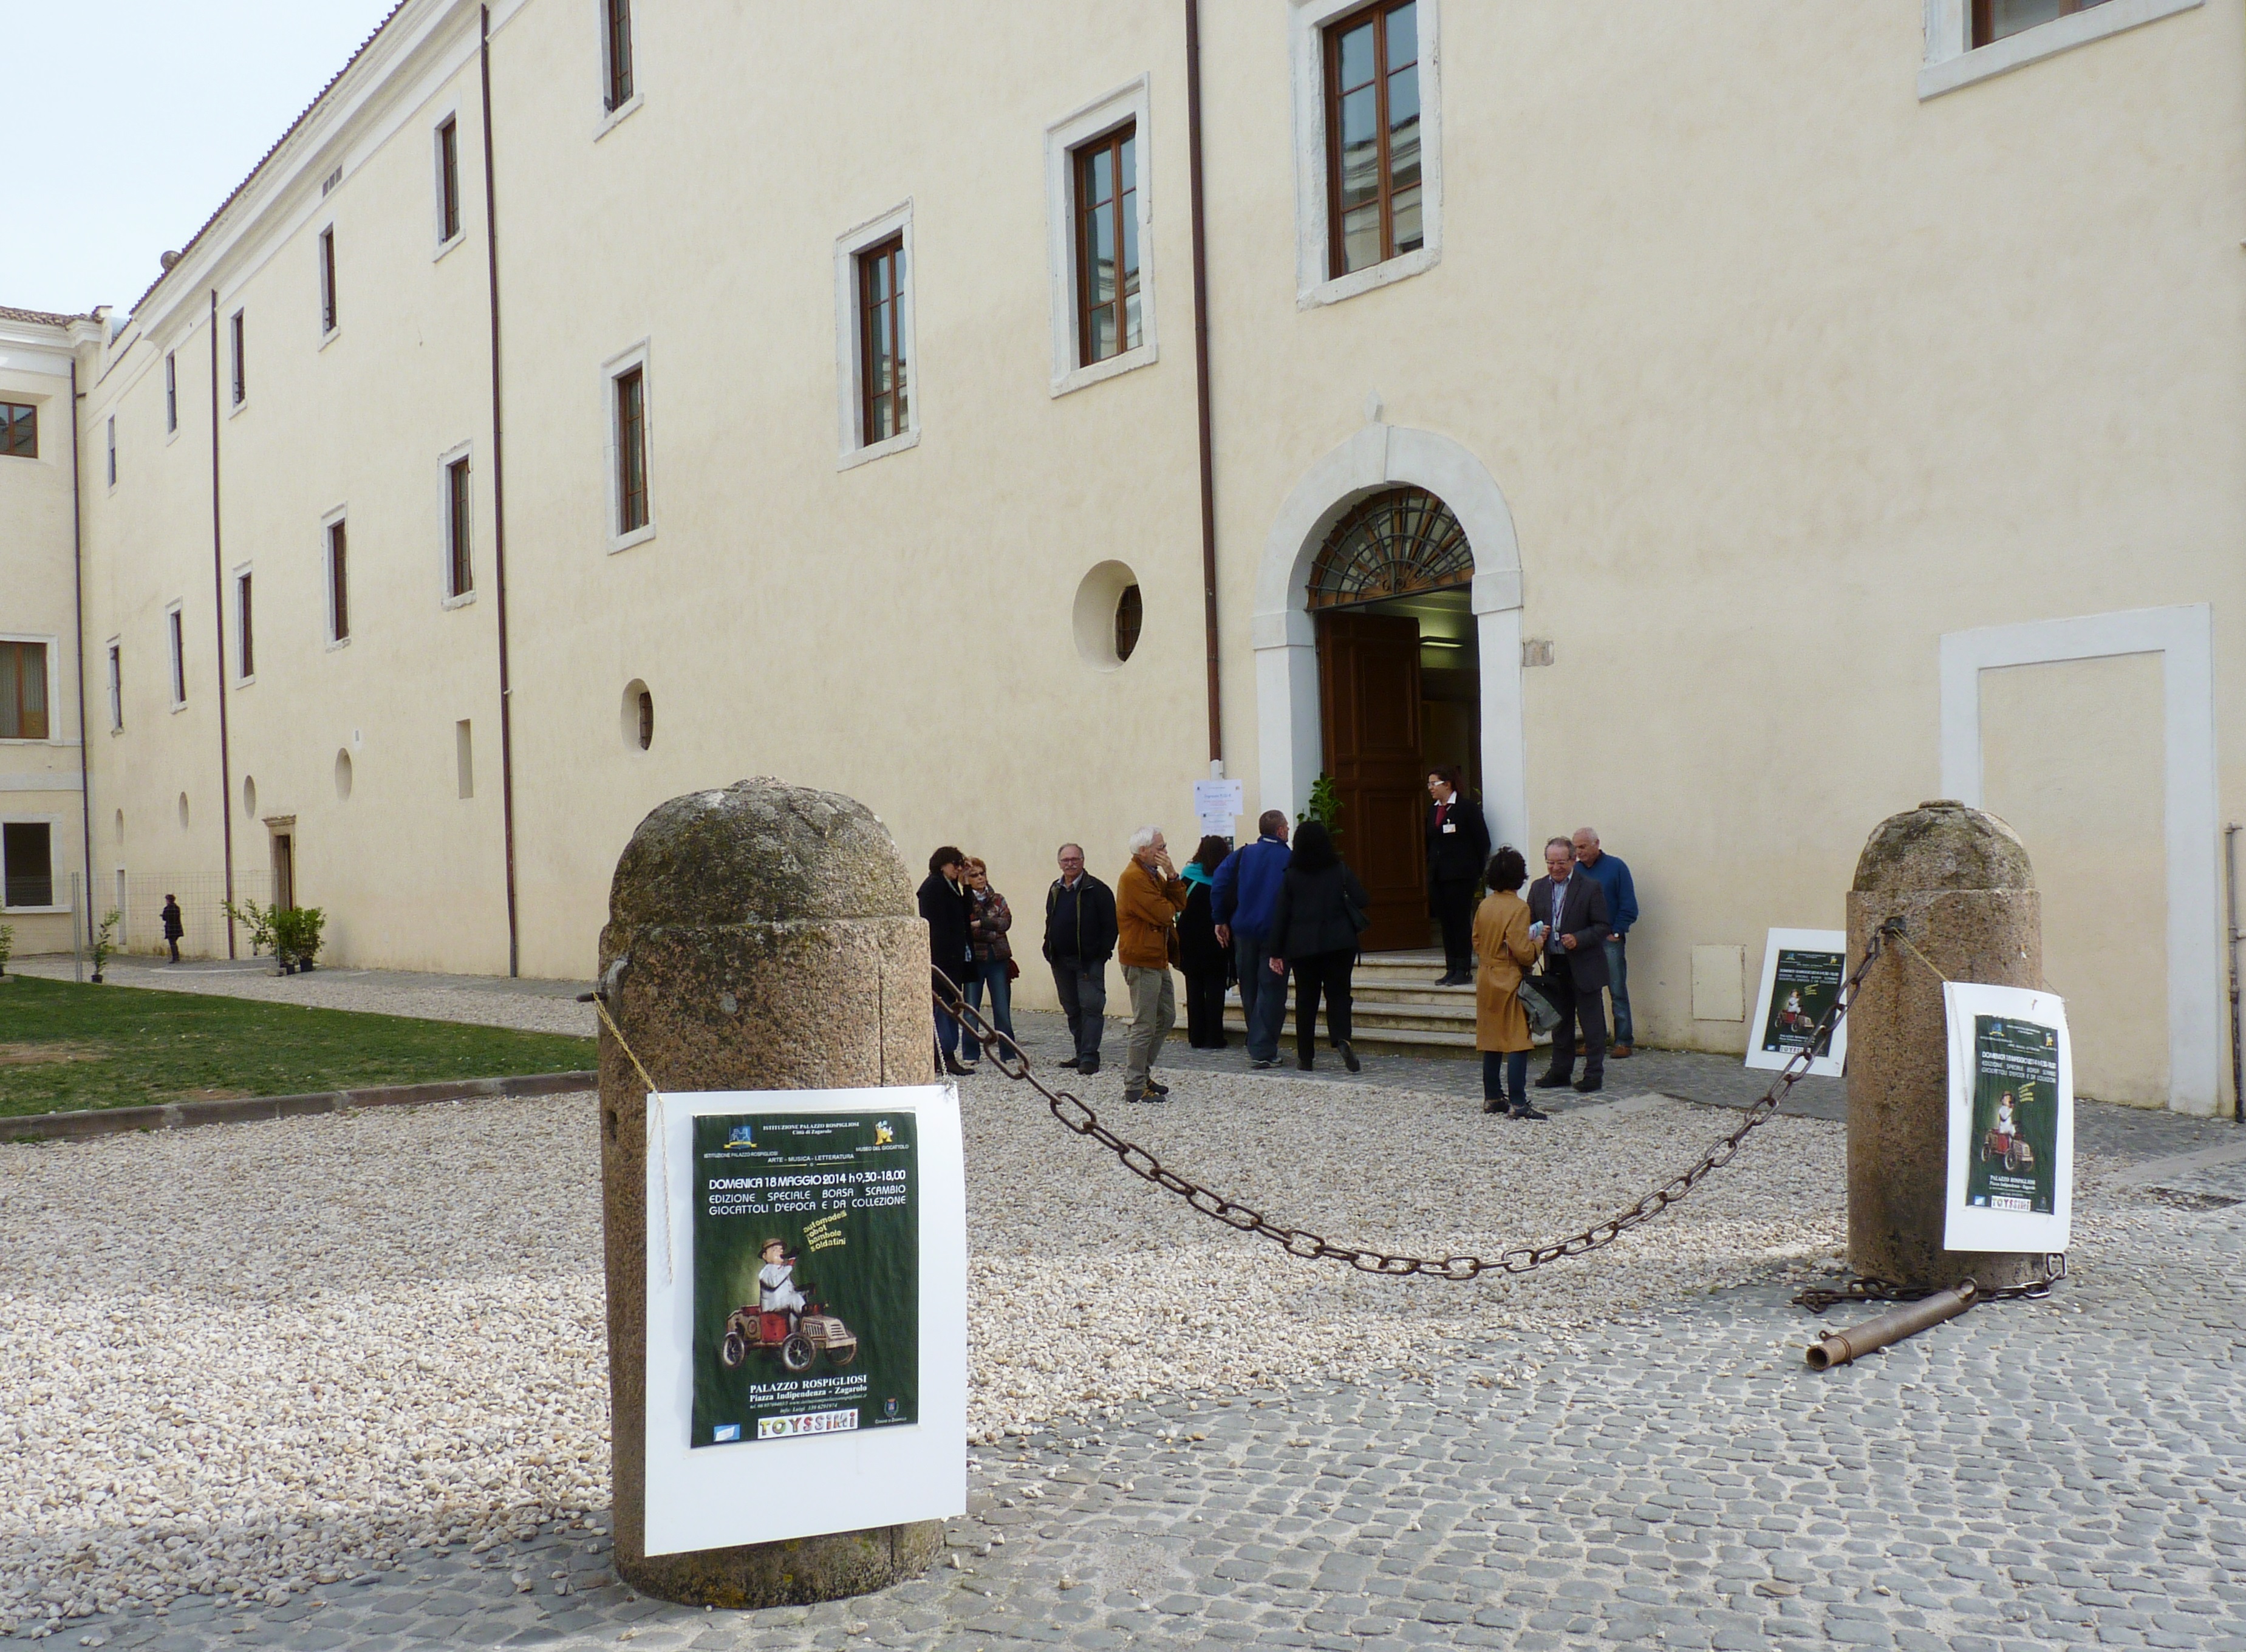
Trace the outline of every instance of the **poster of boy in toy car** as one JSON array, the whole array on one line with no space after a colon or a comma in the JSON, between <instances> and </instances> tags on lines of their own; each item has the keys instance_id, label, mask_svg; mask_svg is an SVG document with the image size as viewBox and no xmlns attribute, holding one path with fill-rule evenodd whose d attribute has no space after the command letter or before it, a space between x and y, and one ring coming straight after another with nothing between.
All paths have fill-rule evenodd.
<instances>
[{"instance_id":1,"label":"poster of boy in toy car","mask_svg":"<svg viewBox=\"0 0 2246 1652\"><path fill-rule=\"evenodd\" d=\"M915 1118L904 1113L703 1115L694 1118L694 1380L691 1445L699 1447L911 1424L918 1402L918 1242Z\"/></svg>"},{"instance_id":2,"label":"poster of boy in toy car","mask_svg":"<svg viewBox=\"0 0 2246 1652\"><path fill-rule=\"evenodd\" d=\"M2055 1206L2055 1145L2059 1070L2056 1030L2032 1021L1984 1014L1974 1017L1975 1072L1966 1195L1969 1205L1994 1210L2051 1214Z\"/></svg>"}]
</instances>

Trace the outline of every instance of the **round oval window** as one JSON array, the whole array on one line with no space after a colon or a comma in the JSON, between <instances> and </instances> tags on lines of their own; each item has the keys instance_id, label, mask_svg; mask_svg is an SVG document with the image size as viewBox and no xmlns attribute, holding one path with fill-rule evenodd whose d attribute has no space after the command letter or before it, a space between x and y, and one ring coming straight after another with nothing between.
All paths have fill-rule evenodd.
<instances>
[{"instance_id":1,"label":"round oval window","mask_svg":"<svg viewBox=\"0 0 2246 1652\"><path fill-rule=\"evenodd\" d=\"M654 730L654 705L651 693L643 680L635 679L625 686L620 707L620 730L628 749L644 751L650 749Z\"/></svg>"},{"instance_id":2,"label":"round oval window","mask_svg":"<svg viewBox=\"0 0 2246 1652\"><path fill-rule=\"evenodd\" d=\"M348 799L351 794L353 785L353 764L348 750L338 749L334 765L334 783L337 798L340 800Z\"/></svg>"},{"instance_id":3,"label":"round oval window","mask_svg":"<svg viewBox=\"0 0 2246 1652\"><path fill-rule=\"evenodd\" d=\"M1126 564L1112 561L1097 564L1081 580L1073 604L1072 628L1080 658L1095 670L1115 670L1131 657L1141 639L1144 606L1137 575Z\"/></svg>"}]
</instances>

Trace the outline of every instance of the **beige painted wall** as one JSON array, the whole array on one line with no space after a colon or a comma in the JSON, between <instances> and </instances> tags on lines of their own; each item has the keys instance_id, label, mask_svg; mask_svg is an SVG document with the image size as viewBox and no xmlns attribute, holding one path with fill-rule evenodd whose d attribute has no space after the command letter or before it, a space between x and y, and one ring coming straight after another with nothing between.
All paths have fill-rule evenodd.
<instances>
[{"instance_id":1,"label":"beige painted wall","mask_svg":"<svg viewBox=\"0 0 2246 1652\"><path fill-rule=\"evenodd\" d=\"M1981 675L1984 806L2014 826L2030 853L2041 896L2045 979L2067 1002L2078 1094L2143 1105L2165 1105L2168 1086L2167 922L2161 658L2154 654L1985 670Z\"/></svg>"},{"instance_id":2,"label":"beige painted wall","mask_svg":"<svg viewBox=\"0 0 2246 1652\"><path fill-rule=\"evenodd\" d=\"M1944 632L1998 622L2204 601L2234 649L2242 403L2236 234L2246 162L2238 10L2211 4L1922 104L1916 0L1811 8L1765 0L1592 15L1560 1L1443 9L1445 245L1434 269L1333 306L1298 307L1287 10L1274 3L1207 11L1206 136L1225 758L1257 811L1261 769L1251 610L1267 534L1288 493L1381 401L1385 420L1455 441L1503 492L1520 536L1526 635L1553 642L1554 664L1523 673L1530 840L1589 822L1637 874L1632 991L1645 1041L1739 1050L1744 1025L1691 1018L1692 948L1761 946L1769 926L1836 927L1858 847L1876 820L1938 790L1936 642ZM1031 927L1057 842L1075 838L1109 876L1141 821L1189 837L1189 784L1207 772L1181 17L1171 3L1017 8L996 35L897 0L769 25L754 12L649 10L636 21L639 107L604 124L591 14L562 0L499 7L493 42L522 969L583 974L616 853L647 808L678 791L766 772L865 797L915 862L942 840L982 853ZM327 907L338 961L473 969L505 968L486 274L471 10L415 0L187 262L149 299L85 408L131 432L126 484L89 504L93 637L131 641L127 729L97 745L97 819L122 806L132 871L220 867L207 392L208 289L253 316L252 405L221 425L225 563L259 570L259 682L229 686L232 788L255 775L261 812L297 816L300 898ZM1160 360L1066 397L1052 396L1044 137L1049 124L1145 74ZM834 240L847 229L911 202L920 445L850 470L836 468ZM646 345L654 538L608 550L606 362ZM1079 656L1070 610L1086 570L1113 558L1137 572L1147 615L1139 655L1109 672ZM438 454L477 443L479 600L438 606ZM430 130L458 104L468 244L432 261ZM355 571L351 646L324 647L317 519L347 501ZM177 714L159 696L161 611L187 603L195 690ZM320 348L313 248L332 214L344 266L341 336ZM160 353L177 347L193 424L168 445L160 435ZM657 738L643 753L619 726L630 682L653 691ZM453 795L453 728L475 725L478 796ZM262 824L236 819L236 867L266 865ZM2218 714L2226 778L2246 759ZM348 803L331 783L343 749L356 765Z\"/></svg>"}]
</instances>

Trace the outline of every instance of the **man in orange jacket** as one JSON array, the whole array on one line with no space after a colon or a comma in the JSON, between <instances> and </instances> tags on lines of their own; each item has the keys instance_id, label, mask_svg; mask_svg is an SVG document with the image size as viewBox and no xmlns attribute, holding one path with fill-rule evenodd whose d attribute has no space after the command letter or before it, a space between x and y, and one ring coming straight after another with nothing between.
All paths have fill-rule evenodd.
<instances>
[{"instance_id":1,"label":"man in orange jacket","mask_svg":"<svg viewBox=\"0 0 2246 1652\"><path fill-rule=\"evenodd\" d=\"M1171 865L1160 829L1147 826L1133 833L1130 842L1132 858L1116 883L1118 952L1133 1007L1127 1044L1123 1098L1128 1102L1166 1100L1169 1090L1151 1076L1156 1055L1175 1023L1175 998L1172 964L1176 954L1175 917L1187 903L1188 887Z\"/></svg>"}]
</instances>

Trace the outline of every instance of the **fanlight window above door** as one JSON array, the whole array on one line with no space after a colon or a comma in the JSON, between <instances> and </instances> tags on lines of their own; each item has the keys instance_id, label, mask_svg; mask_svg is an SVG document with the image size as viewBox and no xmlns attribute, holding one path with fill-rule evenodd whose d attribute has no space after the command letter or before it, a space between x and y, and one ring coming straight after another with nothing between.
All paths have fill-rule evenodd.
<instances>
[{"instance_id":1,"label":"fanlight window above door","mask_svg":"<svg viewBox=\"0 0 2246 1652\"><path fill-rule=\"evenodd\" d=\"M1309 577L1308 606L1311 610L1360 605L1398 596L1467 586L1474 573L1471 547L1457 519L1440 499L1421 488L1402 487L1376 494L1360 502L1335 527L1318 554Z\"/></svg>"}]
</instances>

